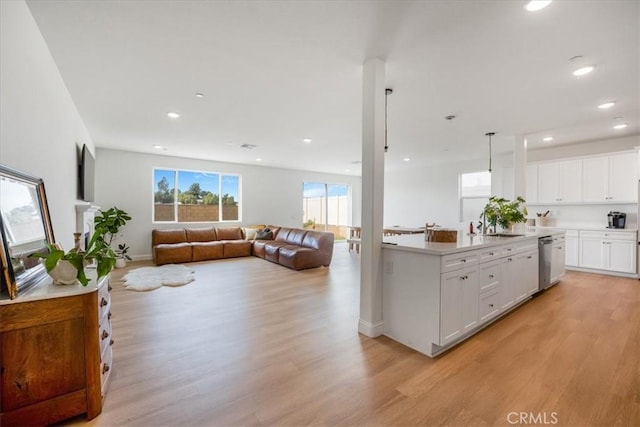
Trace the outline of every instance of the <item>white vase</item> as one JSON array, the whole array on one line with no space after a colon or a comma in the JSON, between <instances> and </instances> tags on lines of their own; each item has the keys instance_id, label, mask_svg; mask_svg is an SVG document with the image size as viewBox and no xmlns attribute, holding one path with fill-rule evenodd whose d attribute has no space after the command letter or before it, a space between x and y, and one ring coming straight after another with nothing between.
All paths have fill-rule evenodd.
<instances>
[{"instance_id":1,"label":"white vase","mask_svg":"<svg viewBox=\"0 0 640 427\"><path fill-rule=\"evenodd\" d=\"M126 267L126 259L124 258L116 258L115 267L118 268L122 268Z\"/></svg>"},{"instance_id":2,"label":"white vase","mask_svg":"<svg viewBox=\"0 0 640 427\"><path fill-rule=\"evenodd\" d=\"M78 284L79 282L77 278L77 270L69 261L65 260L60 260L52 270L48 273L52 278L54 284L61 285L69 285Z\"/></svg>"}]
</instances>

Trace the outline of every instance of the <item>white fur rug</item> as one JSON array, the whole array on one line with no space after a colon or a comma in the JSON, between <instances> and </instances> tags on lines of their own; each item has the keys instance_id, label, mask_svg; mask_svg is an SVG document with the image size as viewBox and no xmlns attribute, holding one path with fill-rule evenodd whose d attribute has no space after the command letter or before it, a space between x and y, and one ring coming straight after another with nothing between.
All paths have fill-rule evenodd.
<instances>
[{"instance_id":1,"label":"white fur rug","mask_svg":"<svg viewBox=\"0 0 640 427\"><path fill-rule=\"evenodd\" d=\"M189 283L195 280L195 275L193 270L182 265L168 264L157 267L143 267L129 271L123 278L125 288L130 290L139 291L147 291L156 289L162 286L181 286Z\"/></svg>"}]
</instances>

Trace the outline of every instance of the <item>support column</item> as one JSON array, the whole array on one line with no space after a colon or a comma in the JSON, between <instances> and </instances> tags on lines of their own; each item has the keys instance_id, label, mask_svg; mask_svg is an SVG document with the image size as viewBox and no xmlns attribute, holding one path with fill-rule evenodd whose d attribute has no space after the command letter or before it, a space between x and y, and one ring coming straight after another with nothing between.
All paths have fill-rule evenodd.
<instances>
[{"instance_id":1,"label":"support column","mask_svg":"<svg viewBox=\"0 0 640 427\"><path fill-rule=\"evenodd\" d=\"M514 184L514 197L521 196L526 199L526 176L527 154L527 143L526 138L522 135L515 135L513 151L513 162Z\"/></svg>"},{"instance_id":2,"label":"support column","mask_svg":"<svg viewBox=\"0 0 640 427\"><path fill-rule=\"evenodd\" d=\"M359 332L370 337L382 335L382 255L384 184L384 147L385 63L379 59L369 59L363 65L363 101L362 186L362 213L361 242L360 309Z\"/></svg>"}]
</instances>

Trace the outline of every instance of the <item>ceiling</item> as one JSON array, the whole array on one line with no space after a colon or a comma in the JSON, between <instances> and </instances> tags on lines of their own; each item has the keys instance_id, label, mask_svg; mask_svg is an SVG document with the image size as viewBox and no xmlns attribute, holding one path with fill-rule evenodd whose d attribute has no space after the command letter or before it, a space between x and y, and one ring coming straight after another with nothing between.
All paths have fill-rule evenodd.
<instances>
[{"instance_id":1,"label":"ceiling","mask_svg":"<svg viewBox=\"0 0 640 427\"><path fill-rule=\"evenodd\" d=\"M640 118L640 14L638 1L557 1L539 12L526 12L523 1L134 1L27 1L96 146L158 154L346 174L360 174L361 145L362 101L362 65L367 58L378 57L385 61L387 86L394 91L388 98L388 169L407 167L406 156L412 166L486 157L488 141L484 134L494 130L494 153L510 152L514 135L526 135L530 148L542 147L541 137L552 134L554 141L546 145L576 143L638 134ZM596 65L595 72L577 79L571 73L577 62ZM630 124L624 130L612 130L615 116ZM611 110L598 110L597 105L610 99L618 102ZM167 118L169 111L180 112L180 119ZM242 144L254 144L254 149L241 148ZM579 54L583 60L568 61Z\"/></svg>"}]
</instances>

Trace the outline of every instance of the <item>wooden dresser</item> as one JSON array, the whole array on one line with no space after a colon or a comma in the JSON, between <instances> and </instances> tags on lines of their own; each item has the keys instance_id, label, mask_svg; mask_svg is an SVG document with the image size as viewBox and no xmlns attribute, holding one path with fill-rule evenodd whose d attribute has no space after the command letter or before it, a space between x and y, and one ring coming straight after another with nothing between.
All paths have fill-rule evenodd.
<instances>
[{"instance_id":1,"label":"wooden dresser","mask_svg":"<svg viewBox=\"0 0 640 427\"><path fill-rule=\"evenodd\" d=\"M4 427L15 425L46 425L84 413L89 420L100 414L112 367L111 309L109 278L104 276L97 284L93 279L86 288L80 285L61 286L53 285L48 278L16 299L0 299L0 425Z\"/></svg>"}]
</instances>

